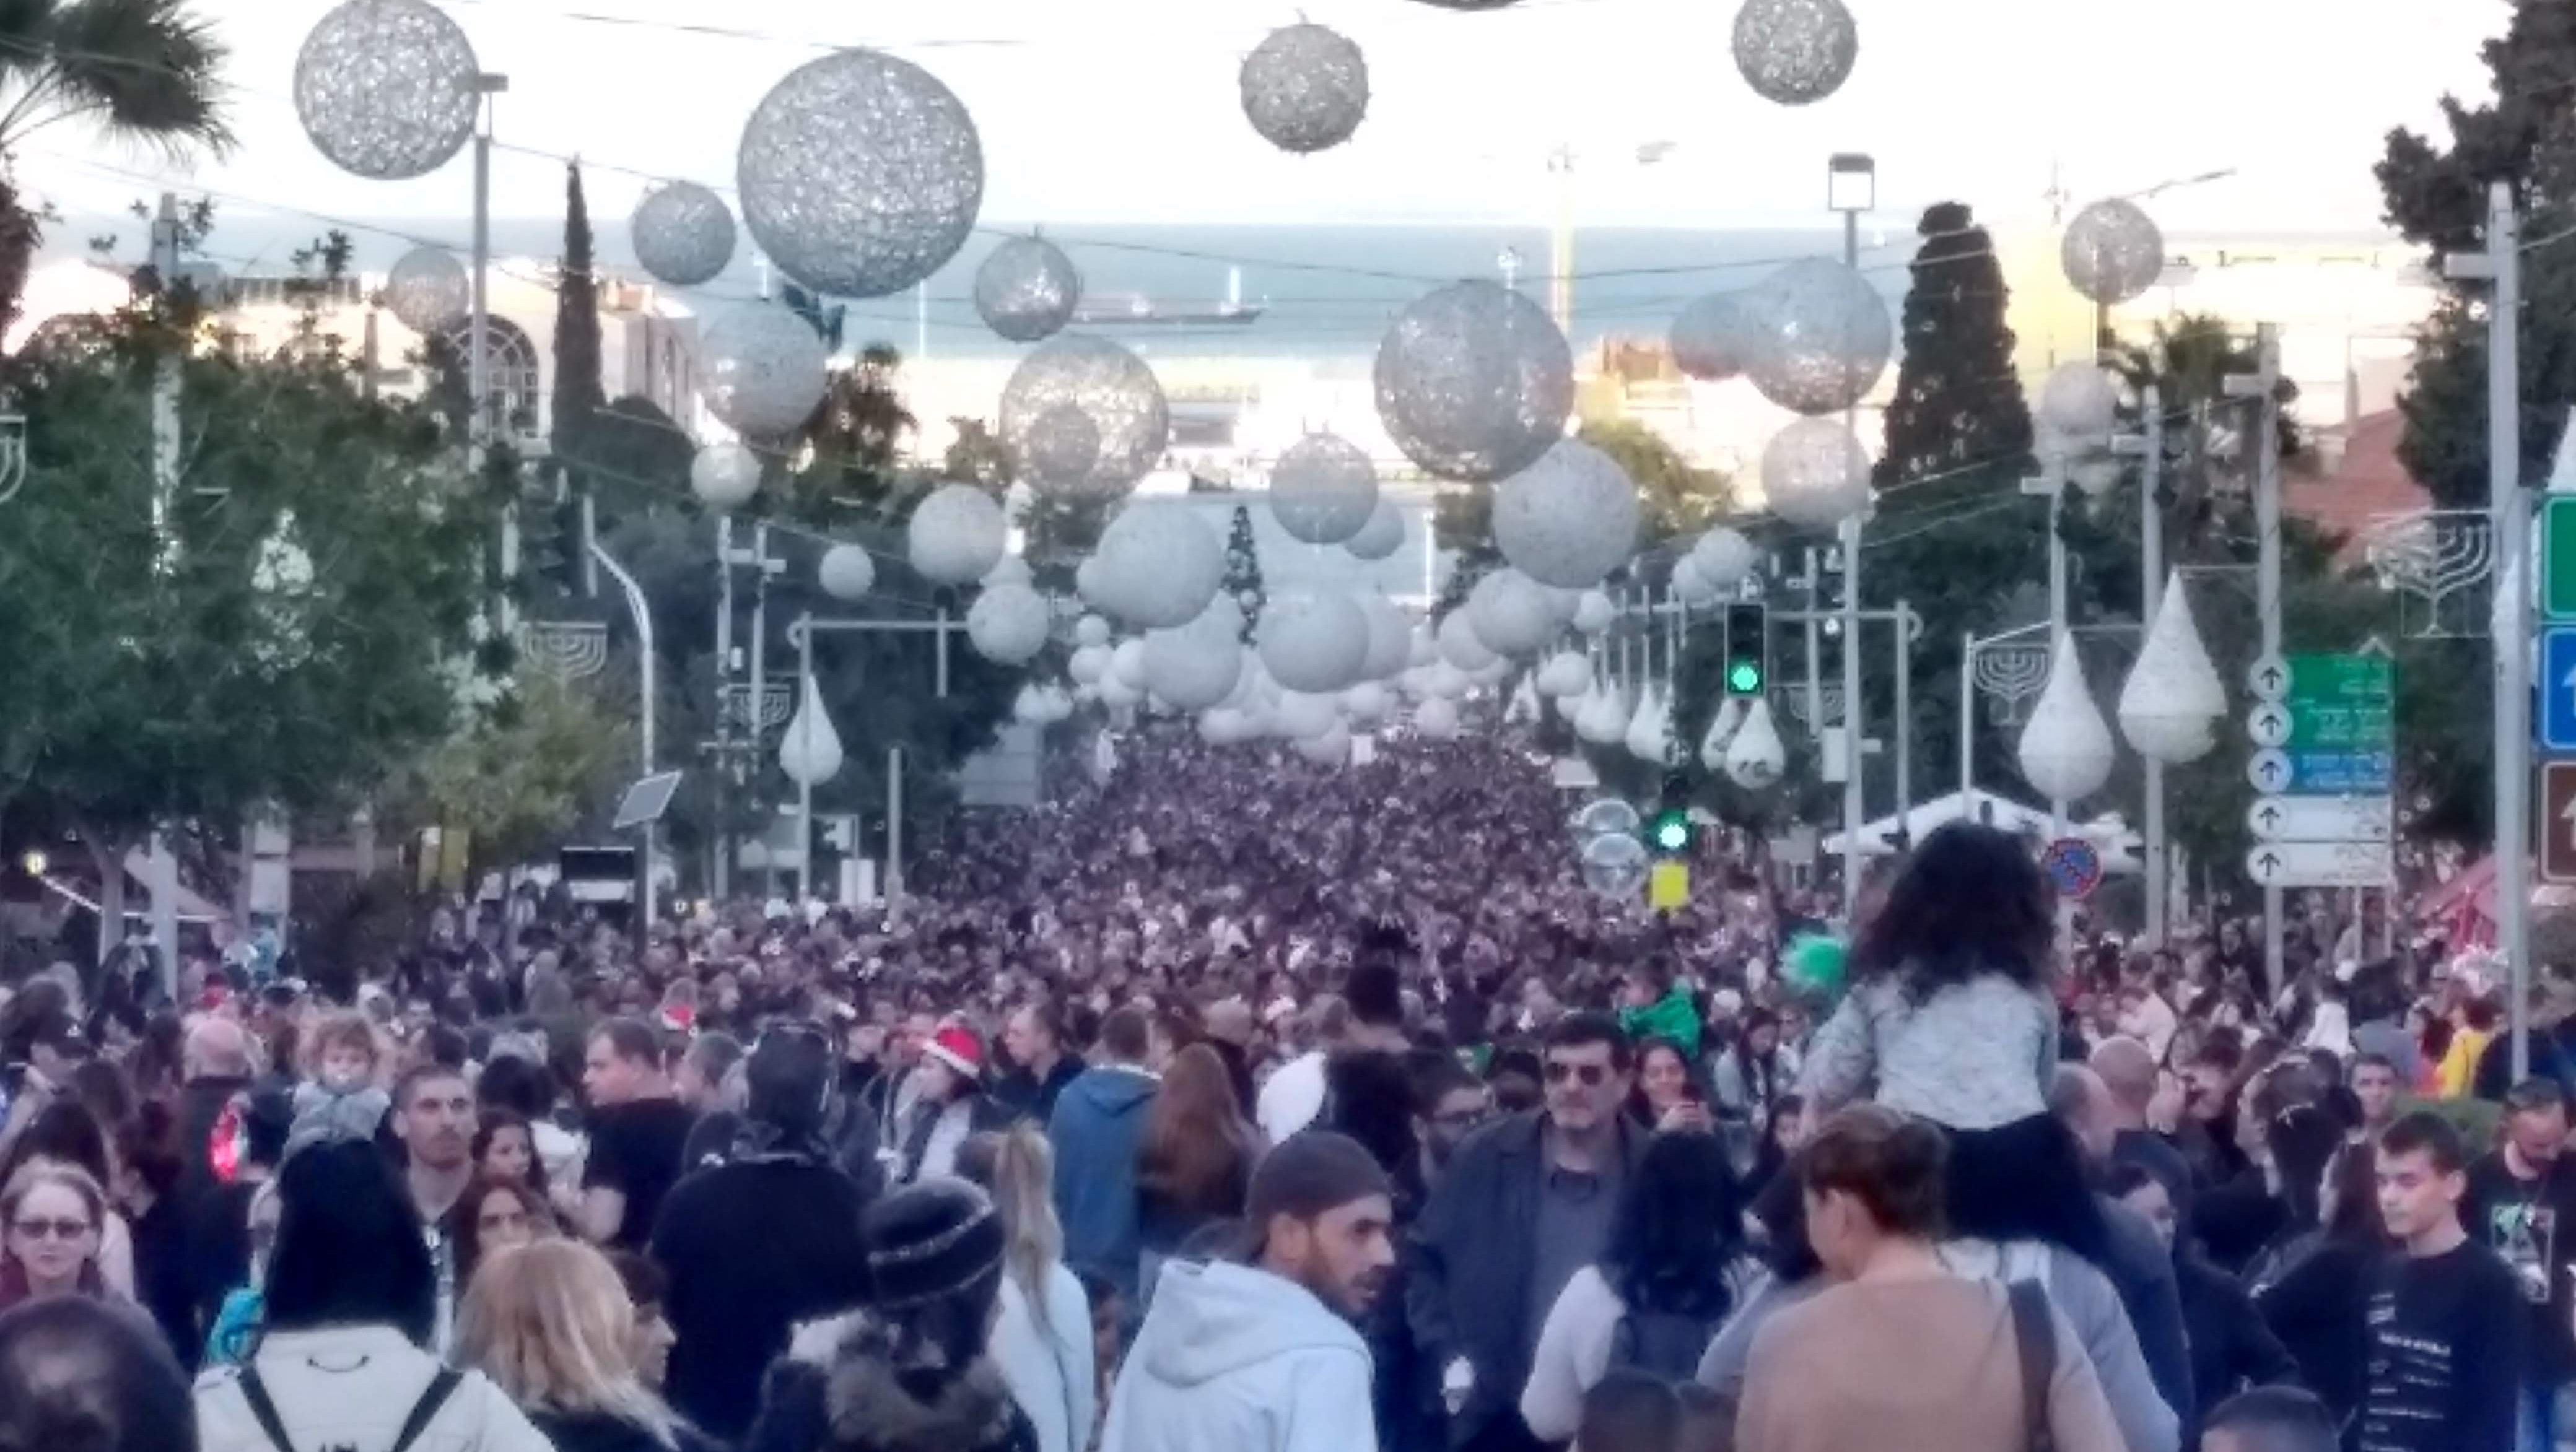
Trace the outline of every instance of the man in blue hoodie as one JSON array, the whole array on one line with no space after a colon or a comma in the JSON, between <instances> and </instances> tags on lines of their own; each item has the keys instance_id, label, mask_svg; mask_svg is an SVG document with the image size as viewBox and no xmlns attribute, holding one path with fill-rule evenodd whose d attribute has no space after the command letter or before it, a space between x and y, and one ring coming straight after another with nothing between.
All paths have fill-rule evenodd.
<instances>
[{"instance_id":1,"label":"man in blue hoodie","mask_svg":"<svg viewBox=\"0 0 2576 1452\"><path fill-rule=\"evenodd\" d=\"M1093 1065L1066 1085L1057 1100L1047 1130L1055 1155L1054 1199L1064 1233L1065 1261L1075 1269L1099 1274L1116 1286L1131 1308L1137 1304L1140 1255L1136 1177L1138 1154L1158 1080L1144 1065L1149 1049L1149 1028L1144 1014L1131 1006L1109 1012L1102 1024Z\"/></svg>"}]
</instances>

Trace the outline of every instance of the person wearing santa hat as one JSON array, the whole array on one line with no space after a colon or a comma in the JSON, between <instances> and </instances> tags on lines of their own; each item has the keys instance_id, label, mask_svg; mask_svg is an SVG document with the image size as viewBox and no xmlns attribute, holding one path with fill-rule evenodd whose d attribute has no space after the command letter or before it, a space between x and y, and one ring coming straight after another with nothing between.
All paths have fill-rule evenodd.
<instances>
[{"instance_id":1,"label":"person wearing santa hat","mask_svg":"<svg viewBox=\"0 0 2576 1452\"><path fill-rule=\"evenodd\" d=\"M973 1133L1006 1129L1011 1113L985 1092L986 1057L982 1042L970 1028L953 1020L935 1029L914 1070L914 1097L903 1124L897 1180L904 1184L954 1175L957 1152Z\"/></svg>"}]
</instances>

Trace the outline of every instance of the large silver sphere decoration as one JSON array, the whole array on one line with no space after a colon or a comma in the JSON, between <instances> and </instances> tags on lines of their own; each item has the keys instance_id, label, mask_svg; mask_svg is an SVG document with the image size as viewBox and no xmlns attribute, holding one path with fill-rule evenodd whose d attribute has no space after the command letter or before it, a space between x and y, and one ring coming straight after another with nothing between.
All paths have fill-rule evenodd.
<instances>
[{"instance_id":1,"label":"large silver sphere decoration","mask_svg":"<svg viewBox=\"0 0 2576 1452\"><path fill-rule=\"evenodd\" d=\"M1373 562L1383 560L1393 555L1403 544L1406 532L1403 516L1388 499L1380 496L1367 522L1344 544L1349 553L1359 560Z\"/></svg>"},{"instance_id":2,"label":"large silver sphere decoration","mask_svg":"<svg viewBox=\"0 0 2576 1452\"><path fill-rule=\"evenodd\" d=\"M1369 626L1363 609L1348 593L1329 589L1296 588L1272 596L1262 614L1256 637L1259 658L1269 677L1287 690L1314 693L1337 692L1357 682L1368 654Z\"/></svg>"},{"instance_id":3,"label":"large silver sphere decoration","mask_svg":"<svg viewBox=\"0 0 2576 1452\"><path fill-rule=\"evenodd\" d=\"M401 180L427 175L455 156L471 137L477 113L479 62L461 27L428 0L348 0L317 21L299 52L294 81L295 102L301 125L318 150L344 170L373 180Z\"/></svg>"},{"instance_id":4,"label":"large silver sphere decoration","mask_svg":"<svg viewBox=\"0 0 2576 1452\"><path fill-rule=\"evenodd\" d=\"M1744 361L1745 371L1762 395L1778 406L1811 416L1842 412L1865 398L1886 368L1894 346L1894 326L1886 303L1857 271L1837 261L1811 257L1788 265L1759 286L1751 306L1750 346Z\"/></svg>"},{"instance_id":5,"label":"large silver sphere decoration","mask_svg":"<svg viewBox=\"0 0 2576 1452\"><path fill-rule=\"evenodd\" d=\"M753 451L737 443L719 443L701 450L694 458L691 469L692 491L702 504L717 511L729 511L748 503L758 491L762 477L762 463Z\"/></svg>"},{"instance_id":6,"label":"large silver sphere decoration","mask_svg":"<svg viewBox=\"0 0 2576 1452\"><path fill-rule=\"evenodd\" d=\"M423 336L442 334L471 311L471 280L463 264L444 248L424 245L407 251L389 271L384 289L385 305L404 326Z\"/></svg>"},{"instance_id":7,"label":"large silver sphere decoration","mask_svg":"<svg viewBox=\"0 0 2576 1452\"><path fill-rule=\"evenodd\" d=\"M1766 448L1760 465L1766 504L1773 514L1792 524L1815 529L1832 528L1864 508L1868 500L1871 464L1864 448L1840 420L1815 418L1795 420L1777 433Z\"/></svg>"},{"instance_id":8,"label":"large silver sphere decoration","mask_svg":"<svg viewBox=\"0 0 2576 1452\"><path fill-rule=\"evenodd\" d=\"M2070 283L2080 294L2100 304L2115 305L2139 297L2155 284L2163 271L2164 249L2160 228L2142 208L2128 199L2113 197L2090 203L2069 223L2061 245L2061 264Z\"/></svg>"},{"instance_id":9,"label":"large silver sphere decoration","mask_svg":"<svg viewBox=\"0 0 2576 1452\"><path fill-rule=\"evenodd\" d=\"M1669 342L1675 365L1687 376L1705 381L1722 381L1741 374L1752 335L1745 294L1730 291L1706 294L1686 304L1671 326Z\"/></svg>"},{"instance_id":10,"label":"large silver sphere decoration","mask_svg":"<svg viewBox=\"0 0 2576 1452\"><path fill-rule=\"evenodd\" d=\"M1553 638L1559 626L1548 591L1517 570L1507 568L1487 572L1471 590L1461 611L1477 639L1499 655L1517 658L1532 655Z\"/></svg>"},{"instance_id":11,"label":"large silver sphere decoration","mask_svg":"<svg viewBox=\"0 0 2576 1452\"><path fill-rule=\"evenodd\" d=\"M1161 459L1170 435L1169 409L1161 386L1144 360L1112 341L1084 334L1059 334L1032 351L1014 371L1000 399L1000 430L1014 456L1030 465L1028 481L1039 493L1072 499L1113 499L1124 495ZM1077 473L1059 471L1077 452L1078 432L1058 409L1068 406L1090 424L1094 439L1089 466ZM1041 436L1040 421L1048 421L1048 431Z\"/></svg>"},{"instance_id":12,"label":"large silver sphere decoration","mask_svg":"<svg viewBox=\"0 0 2576 1452\"><path fill-rule=\"evenodd\" d=\"M1403 609L1376 591L1365 591L1358 597L1369 626L1369 639L1362 670L1363 680L1382 681L1396 677L1410 664L1413 626Z\"/></svg>"},{"instance_id":13,"label":"large silver sphere decoration","mask_svg":"<svg viewBox=\"0 0 2576 1452\"><path fill-rule=\"evenodd\" d=\"M755 239L780 270L807 288L830 295L871 299L908 288L946 263L964 242L980 210L985 167L976 128L961 101L933 75L909 62L867 49L848 49L812 61L786 76L761 102L744 128L736 164L745 221Z\"/></svg>"},{"instance_id":14,"label":"large silver sphere decoration","mask_svg":"<svg viewBox=\"0 0 2576 1452\"><path fill-rule=\"evenodd\" d=\"M1034 485L1044 489L1047 484L1077 484L1086 479L1100 457L1100 430L1077 404L1063 403L1048 408L1031 423L1022 459L1022 474Z\"/></svg>"},{"instance_id":15,"label":"large silver sphere decoration","mask_svg":"<svg viewBox=\"0 0 2576 1452\"><path fill-rule=\"evenodd\" d=\"M936 489L917 506L907 526L907 555L914 570L935 584L962 585L981 580L1001 560L1007 544L1007 523L1000 505L986 491L960 482Z\"/></svg>"},{"instance_id":16,"label":"large silver sphere decoration","mask_svg":"<svg viewBox=\"0 0 2576 1452\"><path fill-rule=\"evenodd\" d=\"M2037 412L2044 427L2063 439L2097 445L2112 432L2119 400L2116 382L2108 371L2090 362L2080 360L2060 365L2045 379Z\"/></svg>"},{"instance_id":17,"label":"large silver sphere decoration","mask_svg":"<svg viewBox=\"0 0 2576 1452\"><path fill-rule=\"evenodd\" d=\"M966 622L970 643L986 659L1005 666L1020 666L1035 657L1046 644L1053 620L1046 600L1026 585L1006 585L983 590L969 609Z\"/></svg>"},{"instance_id":18,"label":"large silver sphere decoration","mask_svg":"<svg viewBox=\"0 0 2576 1452\"><path fill-rule=\"evenodd\" d=\"M1270 473L1270 509L1282 528L1299 541L1326 545L1348 542L1368 525L1378 505L1378 484L1373 464L1363 450L1331 433L1310 434L1284 452Z\"/></svg>"},{"instance_id":19,"label":"large silver sphere decoration","mask_svg":"<svg viewBox=\"0 0 2576 1452\"><path fill-rule=\"evenodd\" d=\"M1060 331L1073 316L1084 289L1081 275L1069 257L1052 243L1035 236L1009 238L994 249L979 267L974 284L974 300L979 316L1000 338L1023 343L1040 341Z\"/></svg>"},{"instance_id":20,"label":"large silver sphere decoration","mask_svg":"<svg viewBox=\"0 0 2576 1452\"><path fill-rule=\"evenodd\" d=\"M1189 623L1207 608L1221 586L1225 570L1224 548L1214 531L1192 509L1177 503L1141 503L1128 506L1103 532L1095 555L1098 604L1131 625L1151 629L1170 629Z\"/></svg>"},{"instance_id":21,"label":"large silver sphere decoration","mask_svg":"<svg viewBox=\"0 0 2576 1452\"><path fill-rule=\"evenodd\" d=\"M657 187L640 201L631 217L631 239L639 264L656 279L671 286L697 286L715 278L731 263L737 240L736 224L730 208L718 194L701 184L683 181Z\"/></svg>"},{"instance_id":22,"label":"large silver sphere decoration","mask_svg":"<svg viewBox=\"0 0 2576 1452\"><path fill-rule=\"evenodd\" d=\"M818 564L817 579L822 590L833 599L848 602L863 598L874 587L875 567L873 558L865 547L844 543L834 545L825 551Z\"/></svg>"},{"instance_id":23,"label":"large silver sphere decoration","mask_svg":"<svg viewBox=\"0 0 2576 1452\"><path fill-rule=\"evenodd\" d=\"M1437 627L1436 636L1441 661L1461 672L1474 672L1489 668L1500 660L1500 654L1485 642L1476 630L1468 612L1462 605L1443 616Z\"/></svg>"},{"instance_id":24,"label":"large silver sphere decoration","mask_svg":"<svg viewBox=\"0 0 2576 1452\"><path fill-rule=\"evenodd\" d=\"M1407 456L1435 476L1468 482L1496 480L1530 465L1561 437L1573 398L1572 360L1567 342L1552 320L1530 300L1490 281L1470 280L1439 289L1405 308L1380 344L1374 367L1375 406L1390 436Z\"/></svg>"},{"instance_id":25,"label":"large silver sphere decoration","mask_svg":"<svg viewBox=\"0 0 2576 1452\"><path fill-rule=\"evenodd\" d=\"M1273 31L1245 60L1239 76L1243 111L1255 130L1281 150L1303 154L1330 148L1350 138L1366 114L1369 97L1367 66L1358 45L1320 24L1303 23Z\"/></svg>"},{"instance_id":26,"label":"large silver sphere decoration","mask_svg":"<svg viewBox=\"0 0 2576 1452\"><path fill-rule=\"evenodd\" d=\"M1216 707L1232 698L1243 681L1244 657L1239 638L1240 615L1212 611L1177 629L1151 631L1145 638L1143 651L1146 686L1154 697L1177 710L1194 711Z\"/></svg>"},{"instance_id":27,"label":"large silver sphere decoration","mask_svg":"<svg viewBox=\"0 0 2576 1452\"><path fill-rule=\"evenodd\" d=\"M749 437L776 437L796 431L810 418L825 393L828 355L824 342L804 320L781 306L742 306L719 316L702 337L700 388L709 409L721 422Z\"/></svg>"},{"instance_id":28,"label":"large silver sphere decoration","mask_svg":"<svg viewBox=\"0 0 2576 1452\"><path fill-rule=\"evenodd\" d=\"M1739 531L1721 526L1707 530L1694 545L1688 558L1701 578L1721 594L1735 594L1744 580L1760 568L1760 550Z\"/></svg>"},{"instance_id":29,"label":"large silver sphere decoration","mask_svg":"<svg viewBox=\"0 0 2576 1452\"><path fill-rule=\"evenodd\" d=\"M1579 589L1591 587L1629 559L1636 547L1641 508L1635 484L1616 460L1578 439L1558 442L1543 458L1498 485L1493 494L1491 527L1496 546L1511 565L1540 584Z\"/></svg>"},{"instance_id":30,"label":"large silver sphere decoration","mask_svg":"<svg viewBox=\"0 0 2576 1452\"><path fill-rule=\"evenodd\" d=\"M1732 38L1734 61L1750 88L1766 99L1785 106L1805 105L1832 95L1849 78L1858 50L1856 23L1841 0L1748 0L1736 15Z\"/></svg>"}]
</instances>

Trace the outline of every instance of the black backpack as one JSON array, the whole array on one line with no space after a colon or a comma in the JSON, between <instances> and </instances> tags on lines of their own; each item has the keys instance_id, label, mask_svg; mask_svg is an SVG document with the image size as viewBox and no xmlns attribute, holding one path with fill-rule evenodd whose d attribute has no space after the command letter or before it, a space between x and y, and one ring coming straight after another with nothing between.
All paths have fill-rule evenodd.
<instances>
[{"instance_id":1,"label":"black backpack","mask_svg":"<svg viewBox=\"0 0 2576 1452\"><path fill-rule=\"evenodd\" d=\"M1701 1360L1723 1324L1723 1317L1702 1317L1663 1311L1633 1311L1623 1314L1613 1331L1609 1366L1613 1369L1631 1369L1651 1374L1670 1382L1694 1380Z\"/></svg>"}]
</instances>

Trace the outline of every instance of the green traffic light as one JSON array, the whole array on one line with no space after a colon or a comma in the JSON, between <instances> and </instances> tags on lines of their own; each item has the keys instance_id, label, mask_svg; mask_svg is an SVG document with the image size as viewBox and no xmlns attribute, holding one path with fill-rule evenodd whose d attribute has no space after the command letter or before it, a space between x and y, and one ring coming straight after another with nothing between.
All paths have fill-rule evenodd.
<instances>
[{"instance_id":1,"label":"green traffic light","mask_svg":"<svg viewBox=\"0 0 2576 1452\"><path fill-rule=\"evenodd\" d=\"M1668 853L1676 853L1686 850L1690 845L1692 829L1686 814L1676 811L1661 813L1654 819L1650 834L1651 844L1659 850Z\"/></svg>"},{"instance_id":2,"label":"green traffic light","mask_svg":"<svg viewBox=\"0 0 2576 1452\"><path fill-rule=\"evenodd\" d=\"M1762 686L1762 668L1758 662L1749 659L1735 660L1728 666L1726 674L1726 687L1730 693L1738 695L1752 695L1760 693Z\"/></svg>"}]
</instances>

